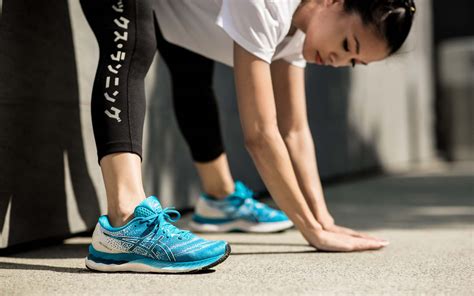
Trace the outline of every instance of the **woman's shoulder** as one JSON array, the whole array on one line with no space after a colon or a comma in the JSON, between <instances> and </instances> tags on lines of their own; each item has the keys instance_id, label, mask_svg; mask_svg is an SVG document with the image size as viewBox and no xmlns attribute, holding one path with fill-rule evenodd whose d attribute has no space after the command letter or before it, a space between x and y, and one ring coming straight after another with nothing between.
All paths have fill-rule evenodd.
<instances>
[{"instance_id":1,"label":"woman's shoulder","mask_svg":"<svg viewBox=\"0 0 474 296\"><path fill-rule=\"evenodd\" d=\"M281 40L288 36L292 36L297 32L296 28L292 29L292 20L293 14L299 5L300 0L265 0L263 1L257 1L264 3L266 8L270 14L277 24L279 31ZM255 1L257 0L250 0Z\"/></svg>"},{"instance_id":2,"label":"woman's shoulder","mask_svg":"<svg viewBox=\"0 0 474 296\"><path fill-rule=\"evenodd\" d=\"M234 15L238 15L241 20L245 20L248 27L251 28L260 33L271 33L275 35L273 37L281 41L285 38L291 28L292 18L293 14L300 2L300 0L221 0L222 6L233 12Z\"/></svg>"}]
</instances>

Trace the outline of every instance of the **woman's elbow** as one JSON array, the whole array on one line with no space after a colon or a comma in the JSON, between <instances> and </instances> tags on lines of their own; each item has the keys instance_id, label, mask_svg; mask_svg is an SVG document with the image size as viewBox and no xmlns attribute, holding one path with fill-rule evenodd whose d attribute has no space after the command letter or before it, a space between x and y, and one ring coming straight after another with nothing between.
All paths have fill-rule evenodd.
<instances>
[{"instance_id":1,"label":"woman's elbow","mask_svg":"<svg viewBox=\"0 0 474 296\"><path fill-rule=\"evenodd\" d=\"M244 140L246 149L252 154L266 151L270 147L276 143L281 136L278 131L277 127L266 127L268 128L255 129L257 130L244 132Z\"/></svg>"}]
</instances>

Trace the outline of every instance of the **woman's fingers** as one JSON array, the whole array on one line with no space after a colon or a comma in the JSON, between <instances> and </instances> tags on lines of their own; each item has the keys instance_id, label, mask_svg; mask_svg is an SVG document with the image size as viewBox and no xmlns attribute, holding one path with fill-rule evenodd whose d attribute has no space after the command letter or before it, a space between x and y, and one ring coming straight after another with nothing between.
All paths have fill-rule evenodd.
<instances>
[{"instance_id":1,"label":"woman's fingers","mask_svg":"<svg viewBox=\"0 0 474 296\"><path fill-rule=\"evenodd\" d=\"M388 242L383 242L375 240L362 238L358 238L347 234L337 233L323 230L318 232L314 245L318 250L333 251L346 252L357 251L374 250L382 248L388 244Z\"/></svg>"},{"instance_id":2,"label":"woman's fingers","mask_svg":"<svg viewBox=\"0 0 474 296\"><path fill-rule=\"evenodd\" d=\"M368 239L383 242L387 242L386 240L379 238L374 237L364 233L358 232L352 229L336 225L334 225L332 226L326 229L326 230L334 232L339 233L350 235L354 237Z\"/></svg>"},{"instance_id":3,"label":"woman's fingers","mask_svg":"<svg viewBox=\"0 0 474 296\"><path fill-rule=\"evenodd\" d=\"M352 229L343 227L340 227L340 228L343 232L344 233L348 234L352 236L362 238L374 240L379 241L384 241L383 239L377 238L364 233L358 232Z\"/></svg>"},{"instance_id":4,"label":"woman's fingers","mask_svg":"<svg viewBox=\"0 0 474 296\"><path fill-rule=\"evenodd\" d=\"M389 243L385 243L377 241L370 239L358 238L354 238L353 244L354 250L354 251L373 250L380 249L386 246Z\"/></svg>"}]
</instances>

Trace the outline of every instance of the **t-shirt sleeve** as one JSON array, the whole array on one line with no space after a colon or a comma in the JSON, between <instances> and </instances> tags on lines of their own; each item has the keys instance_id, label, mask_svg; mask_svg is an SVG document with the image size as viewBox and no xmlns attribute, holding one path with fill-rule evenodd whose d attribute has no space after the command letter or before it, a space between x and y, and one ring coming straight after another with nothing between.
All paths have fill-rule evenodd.
<instances>
[{"instance_id":1,"label":"t-shirt sleeve","mask_svg":"<svg viewBox=\"0 0 474 296\"><path fill-rule=\"evenodd\" d=\"M278 20L274 19L265 6L265 1L247 0L222 0L222 4L220 12L217 19L216 24L220 27L238 44L249 52L261 59L270 64L279 41L279 24Z\"/></svg>"},{"instance_id":2,"label":"t-shirt sleeve","mask_svg":"<svg viewBox=\"0 0 474 296\"><path fill-rule=\"evenodd\" d=\"M307 63L302 54L292 54L294 55L285 56L283 59L289 63L293 65L298 67L305 68Z\"/></svg>"}]
</instances>

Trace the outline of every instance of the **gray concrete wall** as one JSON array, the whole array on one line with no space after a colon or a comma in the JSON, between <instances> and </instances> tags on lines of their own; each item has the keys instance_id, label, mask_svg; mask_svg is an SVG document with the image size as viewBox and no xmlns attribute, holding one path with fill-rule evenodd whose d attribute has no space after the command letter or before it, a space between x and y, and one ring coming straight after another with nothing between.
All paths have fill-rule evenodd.
<instances>
[{"instance_id":1,"label":"gray concrete wall","mask_svg":"<svg viewBox=\"0 0 474 296\"><path fill-rule=\"evenodd\" d=\"M470 161L474 160L474 54L474 36L470 37L460 37L447 40L441 42L438 48L439 89L440 89L438 104L439 108L441 121L439 125L443 127L443 139L445 142L445 155L448 159L456 161Z\"/></svg>"},{"instance_id":2,"label":"gray concrete wall","mask_svg":"<svg viewBox=\"0 0 474 296\"><path fill-rule=\"evenodd\" d=\"M89 121L81 121L81 108L72 29L70 23L69 9L67 1L55 1L48 5L38 1L17 0L4 2L0 24L0 162L2 166L0 173L0 227L1 232L0 247L50 237L59 236L91 228L95 223L99 210L99 196L87 165L91 162L86 159L86 150L91 145L83 140L89 134L83 134Z\"/></svg>"},{"instance_id":3,"label":"gray concrete wall","mask_svg":"<svg viewBox=\"0 0 474 296\"><path fill-rule=\"evenodd\" d=\"M105 211L105 194L97 161L90 117L90 97L98 56L98 47L77 0L49 2L49 6L25 0L11 0L3 3L3 14L0 23L0 143L0 162L4 168L0 173L0 248L30 240L77 232L92 228L99 213ZM375 167L386 169L408 168L415 163L430 162L434 158L432 133L430 31L430 1L423 1L418 4L419 9L414 31L403 53L395 59L362 69L327 69L309 65L307 75L308 113L315 142L320 172L323 178L354 173ZM157 55L146 81L148 108L145 126L144 182L147 194L158 194L166 206L173 204L178 207L192 206L200 190L199 183L186 146L178 131L171 107L170 87L167 69ZM237 109L231 68L216 64L215 87L221 112L222 128L232 171L235 178L244 180L257 190L265 189L244 147ZM31 234L36 227L42 230Z\"/></svg>"}]
</instances>

